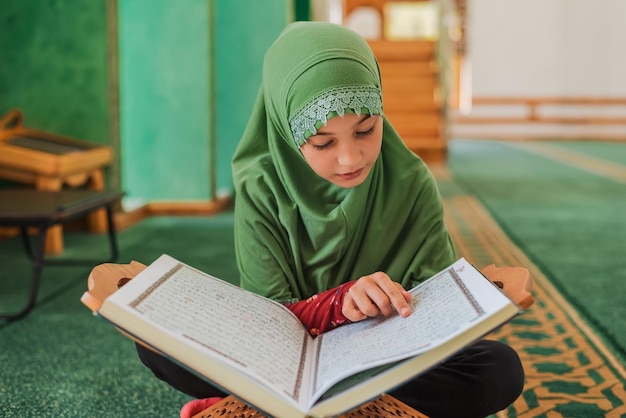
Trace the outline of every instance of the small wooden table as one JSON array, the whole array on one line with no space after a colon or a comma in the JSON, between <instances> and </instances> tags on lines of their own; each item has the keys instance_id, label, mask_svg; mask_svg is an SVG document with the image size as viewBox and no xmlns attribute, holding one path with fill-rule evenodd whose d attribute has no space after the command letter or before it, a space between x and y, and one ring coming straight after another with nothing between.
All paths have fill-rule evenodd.
<instances>
[{"instance_id":1,"label":"small wooden table","mask_svg":"<svg viewBox=\"0 0 626 418\"><path fill-rule=\"evenodd\" d=\"M38 191L59 191L65 188L86 188L99 191L105 190L104 167L110 164L113 158L112 148L65 136L30 128L24 125L22 113L18 108L9 112L0 119L0 178L31 185ZM61 254L64 247L61 225L49 229L46 241L46 254ZM90 213L88 220L90 230L94 232L106 232L106 216L103 209Z\"/></svg>"},{"instance_id":2,"label":"small wooden table","mask_svg":"<svg viewBox=\"0 0 626 418\"><path fill-rule=\"evenodd\" d=\"M16 313L0 313L0 318L10 320L16 320L26 316L35 305L38 291L41 273L44 262L45 244L48 231L51 227L88 214L96 210L105 209L108 227L111 254L109 260L114 261L118 256L118 250L115 225L113 219L113 205L119 201L124 193L115 191L71 190L64 190L56 192L40 191L29 189L0 189L0 227L7 226L20 228L26 250L32 261L30 296L25 306ZM80 262L95 264L104 260L58 260L62 264ZM32 228L37 230L34 250L31 244L27 229Z\"/></svg>"}]
</instances>

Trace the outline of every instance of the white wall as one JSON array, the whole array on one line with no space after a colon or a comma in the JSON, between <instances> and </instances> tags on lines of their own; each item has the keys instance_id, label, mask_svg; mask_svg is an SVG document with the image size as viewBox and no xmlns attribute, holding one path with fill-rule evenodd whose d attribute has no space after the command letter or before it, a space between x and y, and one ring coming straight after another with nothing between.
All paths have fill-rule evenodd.
<instances>
[{"instance_id":1,"label":"white wall","mask_svg":"<svg viewBox=\"0 0 626 418\"><path fill-rule=\"evenodd\" d=\"M609 97L626 98L626 0L466 0L468 9L467 33L470 62L468 76L471 85L468 89L474 97ZM473 124L453 125L451 129L452 137L479 136L484 133L488 136L549 136L626 138L626 125L595 125L585 126L532 124L486 126ZM552 116L608 117L626 117L626 106L552 106L540 109L540 113ZM314 19L340 22L342 0L313 0ZM468 116L525 116L525 108L473 106Z\"/></svg>"},{"instance_id":2,"label":"white wall","mask_svg":"<svg viewBox=\"0 0 626 418\"><path fill-rule=\"evenodd\" d=\"M471 64L471 89L473 97L608 97L626 98L626 0L468 0L468 47ZM558 125L536 124L500 125L453 124L451 130L452 138L475 137L525 137L622 138L626 138L626 123L619 125ZM626 117L626 106L579 106L545 106L539 109L540 114L555 116L604 117ZM526 116L525 109L497 106L473 106L467 116Z\"/></svg>"},{"instance_id":3,"label":"white wall","mask_svg":"<svg viewBox=\"0 0 626 418\"><path fill-rule=\"evenodd\" d=\"M626 0L468 0L468 37L472 66L472 89L475 96L617 96L626 97Z\"/></svg>"}]
</instances>

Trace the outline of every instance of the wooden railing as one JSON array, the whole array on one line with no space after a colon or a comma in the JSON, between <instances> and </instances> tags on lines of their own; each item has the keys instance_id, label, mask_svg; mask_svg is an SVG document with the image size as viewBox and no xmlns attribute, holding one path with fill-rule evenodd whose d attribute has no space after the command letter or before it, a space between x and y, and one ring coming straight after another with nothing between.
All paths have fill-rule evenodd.
<instances>
[{"instance_id":1,"label":"wooden railing","mask_svg":"<svg viewBox=\"0 0 626 418\"><path fill-rule=\"evenodd\" d=\"M563 137L580 136L570 134L573 130L579 130L583 136L613 139L626 139L626 97L475 97L472 101L472 110L470 114L456 113L450 120L453 131L472 131L472 136L482 136L477 130L483 129L492 133L496 130L500 130L504 136L514 136L522 132L524 127L533 128L534 133L528 136L541 136L541 127L551 127L550 136L555 136L554 132L559 129L571 132ZM514 126L519 129L508 129Z\"/></svg>"},{"instance_id":2,"label":"wooden railing","mask_svg":"<svg viewBox=\"0 0 626 418\"><path fill-rule=\"evenodd\" d=\"M476 108L484 105L505 107L522 106L526 113L519 116L469 116L459 115L454 118L454 123L506 124L517 123L538 123L561 124L622 124L626 125L626 98L569 97L477 97L472 100L472 107ZM567 107L579 106L592 107L623 107L625 116L572 116L568 115L556 116L550 116L541 113L540 109L549 105Z\"/></svg>"}]
</instances>

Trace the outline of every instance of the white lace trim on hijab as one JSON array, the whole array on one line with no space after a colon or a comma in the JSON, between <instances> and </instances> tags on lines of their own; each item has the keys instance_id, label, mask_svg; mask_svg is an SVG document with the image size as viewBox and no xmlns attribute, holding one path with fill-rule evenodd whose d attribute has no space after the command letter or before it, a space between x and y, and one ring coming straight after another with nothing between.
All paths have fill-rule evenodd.
<instances>
[{"instance_id":1,"label":"white lace trim on hijab","mask_svg":"<svg viewBox=\"0 0 626 418\"><path fill-rule=\"evenodd\" d=\"M343 116L347 108L359 116L365 108L371 114L382 114L382 99L380 89L375 87L367 86L344 86L337 87L324 91L310 100L296 112L289 122L297 148L299 148L305 143L307 138L306 134L315 135L317 131L316 125L321 122L323 126L327 124L329 113L334 112L339 116Z\"/></svg>"}]
</instances>

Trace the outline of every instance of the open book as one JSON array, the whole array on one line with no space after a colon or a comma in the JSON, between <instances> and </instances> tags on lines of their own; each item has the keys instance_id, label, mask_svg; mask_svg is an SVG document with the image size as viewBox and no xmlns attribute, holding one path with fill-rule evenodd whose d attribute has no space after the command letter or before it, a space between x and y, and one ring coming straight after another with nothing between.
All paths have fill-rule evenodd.
<instances>
[{"instance_id":1,"label":"open book","mask_svg":"<svg viewBox=\"0 0 626 418\"><path fill-rule=\"evenodd\" d=\"M316 338L310 336L295 315L282 305L199 271L164 254L120 289L107 298L96 313L133 337L263 412L273 416L334 416L360 405L422 373L514 317L522 310L463 258L441 272L412 289L411 314L407 319L396 315L386 318L378 317L339 327Z\"/></svg>"}]
</instances>

